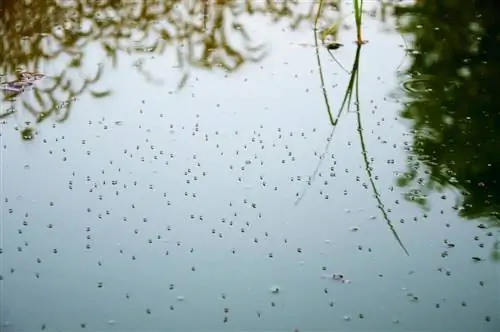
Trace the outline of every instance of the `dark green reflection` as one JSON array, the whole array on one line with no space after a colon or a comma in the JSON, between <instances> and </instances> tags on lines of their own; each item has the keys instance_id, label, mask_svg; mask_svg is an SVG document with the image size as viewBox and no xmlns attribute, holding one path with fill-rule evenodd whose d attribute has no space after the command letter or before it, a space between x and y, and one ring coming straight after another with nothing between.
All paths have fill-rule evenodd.
<instances>
[{"instance_id":1,"label":"dark green reflection","mask_svg":"<svg viewBox=\"0 0 500 332\"><path fill-rule=\"evenodd\" d=\"M432 190L448 186L460 190L461 201L457 206L462 217L471 219L481 217L490 218L492 226L500 223L500 104L497 86L500 75L500 27L497 22L497 0L473 1L445 0L441 1L420 1L417 5L396 11L403 31L414 37L414 50L410 51L411 65L407 72L409 80L405 85L408 99L401 114L412 121L414 131L412 149L416 157L409 160L408 172L398 180L399 185L411 188L407 197L427 206L426 195ZM425 177L418 169L425 164Z\"/></svg>"}]
</instances>

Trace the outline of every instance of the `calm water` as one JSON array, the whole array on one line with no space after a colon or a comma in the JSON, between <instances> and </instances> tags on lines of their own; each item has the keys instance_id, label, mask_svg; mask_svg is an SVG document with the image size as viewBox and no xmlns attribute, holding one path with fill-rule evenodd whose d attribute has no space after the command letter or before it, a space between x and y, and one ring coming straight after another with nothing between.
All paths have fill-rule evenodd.
<instances>
[{"instance_id":1,"label":"calm water","mask_svg":"<svg viewBox=\"0 0 500 332\"><path fill-rule=\"evenodd\" d=\"M353 15L344 19L337 38L344 46L332 52L319 45L319 67L312 28L318 5L275 2L227 2L218 7L202 1L146 1L143 13L137 6L106 1L75 8L79 1L42 1L33 6L10 0L0 5L2 40L0 51L2 82L13 81L17 68L44 73L46 77L16 96L5 91L0 109L1 170L0 185L0 331L70 331L81 329L96 331L291 331L340 330L399 331L496 331L500 330L499 240L498 128L500 124L499 105L492 90L500 69L494 39L499 35L488 8L421 5L419 13L403 14L389 6L385 21L379 3L368 3L363 18L363 37L370 41L357 50ZM325 27L352 10L348 1L339 8L325 4L319 24ZM358 69L351 102L339 113L351 76ZM328 107L337 123L331 126ZM325 81L323 94L320 71Z\"/></svg>"}]
</instances>

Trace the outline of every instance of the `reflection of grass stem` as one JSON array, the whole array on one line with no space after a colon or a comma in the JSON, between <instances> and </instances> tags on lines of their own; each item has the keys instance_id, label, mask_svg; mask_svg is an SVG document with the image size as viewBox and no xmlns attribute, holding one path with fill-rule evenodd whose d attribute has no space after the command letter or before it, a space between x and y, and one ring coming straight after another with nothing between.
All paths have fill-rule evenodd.
<instances>
[{"instance_id":1,"label":"reflection of grass stem","mask_svg":"<svg viewBox=\"0 0 500 332\"><path fill-rule=\"evenodd\" d=\"M355 58L350 75L350 79L342 102L340 107L339 116L347 104L348 109L349 109L353 91L355 87L357 100L358 98L358 73L359 63L360 51L361 49L359 44L356 51Z\"/></svg>"},{"instance_id":2,"label":"reflection of grass stem","mask_svg":"<svg viewBox=\"0 0 500 332\"><path fill-rule=\"evenodd\" d=\"M330 144L333 139L333 135L340 115L340 112L337 116L337 119L334 119L332 114L331 109L326 91L320 55L319 56L318 31L318 23L322 10L323 4L323 0L320 0L314 23L314 33L315 49L319 72L322 91L330 122L333 127L329 137L328 136L327 143L325 149L318 162L316 169L310 177L308 181L308 186L306 186L295 202L297 206L305 195L307 189L314 180L317 174L329 148ZM329 51L330 54L339 65L343 68L341 65Z\"/></svg>"},{"instance_id":3,"label":"reflection of grass stem","mask_svg":"<svg viewBox=\"0 0 500 332\"><path fill-rule=\"evenodd\" d=\"M312 176L310 176L308 180L308 184L303 190L296 200L294 205L298 205L302 199L304 197L307 190L312 183L315 179L318 173L322 163L325 158L327 153L329 149L329 147L333 139L333 137L336 127L336 125L334 125L330 134L327 140L324 151L320 156L319 160L314 172L313 172Z\"/></svg>"},{"instance_id":4,"label":"reflection of grass stem","mask_svg":"<svg viewBox=\"0 0 500 332\"><path fill-rule=\"evenodd\" d=\"M320 15L323 5L323 0L320 0L319 5L315 19L314 26L314 36L316 55L320 77L322 89L323 94L329 117L330 122L333 127L331 132L329 136L323 153L320 158L313 174L309 177L308 184L296 200L294 205L298 205L302 199L305 195L309 186L315 179L332 141L336 126L345 104L346 100L343 101L342 106L339 111L335 120L332 114L331 109L326 91L320 56L319 57L318 30L318 23ZM342 69L349 73L336 59L330 51L328 50L333 59L337 62ZM352 85L351 81L350 83L351 87ZM356 56L359 57L359 54ZM352 75L351 78L352 81Z\"/></svg>"},{"instance_id":5,"label":"reflection of grass stem","mask_svg":"<svg viewBox=\"0 0 500 332\"><path fill-rule=\"evenodd\" d=\"M363 135L363 131L361 123L361 117L359 109L359 103L356 108L358 127L358 132L359 134L363 157L365 165L365 168L369 177L369 178L374 195L378 203L378 207L382 214L389 227L395 238L398 242L402 249L405 251L406 255L410 255L402 242L395 229L385 209L384 205L381 200L380 195L374 182L371 170L369 163L365 144Z\"/></svg>"},{"instance_id":6,"label":"reflection of grass stem","mask_svg":"<svg viewBox=\"0 0 500 332\"><path fill-rule=\"evenodd\" d=\"M316 56L317 60L320 78L323 96L325 101L326 106L330 121L330 122L334 127L337 122L333 117L330 106L328 98L324 81L324 77L322 67L321 60L319 55L318 34L317 32L318 28L318 23L320 15L322 11L323 4L323 0L320 0L318 10L315 18L314 25L314 36Z\"/></svg>"},{"instance_id":7,"label":"reflection of grass stem","mask_svg":"<svg viewBox=\"0 0 500 332\"><path fill-rule=\"evenodd\" d=\"M327 50L334 61L338 64L340 68L344 70L347 74L351 74L350 73L336 58L332 53L331 50L327 49Z\"/></svg>"},{"instance_id":8,"label":"reflection of grass stem","mask_svg":"<svg viewBox=\"0 0 500 332\"><path fill-rule=\"evenodd\" d=\"M355 90L355 102L358 126L358 130L362 151L363 158L365 166L373 192L378 204L378 207L391 231L401 247L408 256L409 254L406 248L403 244L386 212L373 178L372 172L369 163L362 129L359 98L359 85L358 81L359 73L359 62L361 45L365 43L362 39L361 30L361 19L363 0L354 0L354 6L357 34L357 41L358 46L356 52L355 57L350 75L350 79L336 119L333 118L326 91L320 56L319 53L317 27L324 0L320 0L318 11L314 23L314 34L316 54L323 93L330 121L333 127L327 142L324 153L320 157L318 164L313 174L309 179L308 184L297 199L295 205L301 201L305 194L307 189L316 176L329 148L339 118L347 104L348 110L351 103L353 93Z\"/></svg>"},{"instance_id":9,"label":"reflection of grass stem","mask_svg":"<svg viewBox=\"0 0 500 332\"><path fill-rule=\"evenodd\" d=\"M355 90L355 103L358 127L357 128L359 136L365 168L371 185L374 196L377 201L379 210L380 210L391 231L401 247L408 256L409 254L406 248L403 244L394 227L387 213L380 197L379 192L373 179L372 171L369 164L361 121L360 105L359 100L359 86L358 82L359 66L359 60L361 44L358 45L351 73L351 78L348 85L343 102L341 106L341 110L345 107L346 103L350 104L354 88Z\"/></svg>"}]
</instances>

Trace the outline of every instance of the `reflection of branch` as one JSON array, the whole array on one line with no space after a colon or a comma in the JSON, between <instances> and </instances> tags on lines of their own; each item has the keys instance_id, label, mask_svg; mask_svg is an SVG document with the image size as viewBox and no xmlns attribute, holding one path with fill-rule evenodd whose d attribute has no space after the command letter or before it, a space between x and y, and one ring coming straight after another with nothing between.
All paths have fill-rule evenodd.
<instances>
[{"instance_id":1,"label":"reflection of branch","mask_svg":"<svg viewBox=\"0 0 500 332\"><path fill-rule=\"evenodd\" d=\"M34 90L34 100L23 100L28 111L40 121L55 113L61 121L68 117L70 106L65 102L91 90L89 83L95 83L92 77L88 78L83 74L83 86L79 78L68 79L70 70L78 70L86 61L89 53L85 51L90 44L97 44L114 67L119 65L120 55L124 52L131 54L147 54L162 55L168 48L177 49L178 65L182 70L178 90L187 84L191 67L206 69L222 68L227 71L238 70L244 63L260 61L266 54L263 45L256 45L244 25L237 20L245 14L271 17L274 22L286 20L296 29L300 22L324 19L329 5L335 6L337 0L322 0L324 4L316 15L317 1L306 3L296 0L254 0L236 1L224 0L162 1L152 0L130 1L104 0L96 1L74 0L67 1L39 0L32 4L21 1L0 1L0 73L13 73L18 65L30 70L43 69L44 65L67 57L72 58L62 72L52 73L54 85L47 90ZM146 71L145 67L137 66L138 72L150 82L154 82L153 72ZM102 93L90 93L94 96L106 96L109 90ZM303 6L309 11L304 15ZM158 73L163 80L164 73Z\"/></svg>"},{"instance_id":2,"label":"reflection of branch","mask_svg":"<svg viewBox=\"0 0 500 332\"><path fill-rule=\"evenodd\" d=\"M363 130L361 122L361 118L359 98L358 76L359 72L359 60L361 45L360 43L357 48L356 57L353 65L351 78L342 107L347 99L350 101L353 88L355 88L355 101L357 120L358 125L357 129L359 136L365 168L372 188L373 193L378 204L377 206L381 212L396 240L407 255L409 254L406 248L403 244L386 212L373 178L372 172L370 167L363 134Z\"/></svg>"},{"instance_id":3,"label":"reflection of branch","mask_svg":"<svg viewBox=\"0 0 500 332\"><path fill-rule=\"evenodd\" d=\"M146 79L146 81L152 84L157 86L161 86L165 84L163 79L155 78L153 74L148 70L144 67L144 60L142 59L138 59L138 60L134 62L134 67L136 67L137 68L139 73Z\"/></svg>"},{"instance_id":4,"label":"reflection of branch","mask_svg":"<svg viewBox=\"0 0 500 332\"><path fill-rule=\"evenodd\" d=\"M14 72L15 68L21 65L30 70L37 70L46 63L69 55L72 59L67 67L76 69L82 66L86 57L85 47L91 43L98 42L107 57L116 67L121 52L133 53L162 54L170 44L178 50L182 48L185 52L178 52L178 59L184 73L178 87L181 88L186 84L189 71L183 65L188 64L196 67L210 69L221 67L229 71L235 70L247 61L257 62L263 58L262 46L252 46L249 34L242 25L234 22L238 16L231 1L201 1L183 2L176 0L160 4L155 0L117 2L113 0L91 1L76 0L63 3L51 0L41 0L31 6L19 1L0 4L0 47L3 51L0 66L2 73ZM71 88L73 81L66 80L67 72L53 73L55 86L48 90L35 90L35 101L24 101L29 112L41 119L46 119L47 115L61 112L60 119L66 119L69 107L60 108L61 94L70 98L80 95L88 88L88 83L94 83L92 78L84 83L82 89L75 91ZM155 78L140 65L137 70L151 83ZM28 12L33 10L33 5L41 12L27 19ZM65 78L61 82L55 80L59 77ZM19 35L31 37L20 39ZM198 19L199 13L203 13L203 17ZM241 49L235 45L242 45Z\"/></svg>"},{"instance_id":5,"label":"reflection of branch","mask_svg":"<svg viewBox=\"0 0 500 332\"><path fill-rule=\"evenodd\" d=\"M90 86L98 82L103 72L103 68L100 65L94 77L88 77L84 79L82 86L78 89L73 89L72 84L73 81L71 77L67 77L67 69L63 70L60 75L43 79L46 80L51 79L53 83L51 87L43 88L35 87L33 90L36 102L35 104L23 100L22 104L26 110L34 116L39 123L49 116L53 114L57 115L56 122L64 122L68 117L71 109L72 103L76 98L80 96L88 90ZM100 92L90 91L91 95L97 98L101 98L109 95L110 91ZM58 91L64 91L67 95L64 102L62 102L56 98L55 93Z\"/></svg>"},{"instance_id":6,"label":"reflection of branch","mask_svg":"<svg viewBox=\"0 0 500 332\"><path fill-rule=\"evenodd\" d=\"M209 19L207 23L203 18L200 24L194 18L184 19L180 22L174 22L177 26L178 32L173 36L185 52L180 50L178 45L178 61L181 68L185 64L184 60L193 67L212 69L219 66L227 71L234 71L247 61L254 62L260 61L266 54L262 51L265 45L251 46L252 41L249 34L246 29L242 24L236 22L235 19L239 14L232 9L228 11L225 5L220 3L212 3L208 9L204 5L192 9L206 14ZM228 38L229 33L235 36L240 36L244 49L238 50Z\"/></svg>"},{"instance_id":7,"label":"reflection of branch","mask_svg":"<svg viewBox=\"0 0 500 332\"><path fill-rule=\"evenodd\" d=\"M316 8L317 0L308 2L296 0L245 0L244 9L250 14L257 12L264 13L272 18L272 20L276 22L285 18L290 19L290 28L294 30L298 29L302 22L307 21L313 21L317 14ZM327 9L329 4L334 10L338 11L338 1L334 0L326 1L323 0L324 4L322 7L321 15L325 14L325 9ZM310 5L306 12L303 12L300 7L305 5L310 3ZM257 4L261 4L264 3L266 5L257 7Z\"/></svg>"}]
</instances>

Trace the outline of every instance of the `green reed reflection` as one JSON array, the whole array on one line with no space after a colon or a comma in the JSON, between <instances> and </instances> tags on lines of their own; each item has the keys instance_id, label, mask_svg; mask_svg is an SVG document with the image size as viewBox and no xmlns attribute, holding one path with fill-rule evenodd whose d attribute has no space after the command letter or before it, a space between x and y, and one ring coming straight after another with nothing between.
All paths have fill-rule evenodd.
<instances>
[{"instance_id":1,"label":"green reed reflection","mask_svg":"<svg viewBox=\"0 0 500 332\"><path fill-rule=\"evenodd\" d=\"M351 72L351 78L347 87L344 99L341 106L342 110L346 104L350 105L353 89L355 90L355 100L354 104L356 109L357 127L365 169L369 179L373 194L377 202L377 208L381 211L382 215L394 237L406 254L406 256L410 254L402 242L392 222L389 217L381 198L381 196L373 177L372 171L372 167L369 162L363 131L361 116L359 94L359 86L358 82L359 74L359 60L361 47L362 43L358 43L355 58Z\"/></svg>"},{"instance_id":2,"label":"green reed reflection","mask_svg":"<svg viewBox=\"0 0 500 332\"><path fill-rule=\"evenodd\" d=\"M395 239L406 254L409 255L409 253L398 234L388 214L382 201L380 193L373 178L372 169L369 162L368 154L363 133L363 128L361 118L359 91L359 63L362 43L358 43L348 85L340 108L340 112L347 106L348 110L350 106L353 93L355 97L354 104L356 110L357 126L357 130L359 137L364 165L366 171L369 179L373 194L377 202L377 206L381 213Z\"/></svg>"},{"instance_id":3,"label":"green reed reflection","mask_svg":"<svg viewBox=\"0 0 500 332\"><path fill-rule=\"evenodd\" d=\"M409 255L409 253L398 234L388 214L382 201L380 193L373 178L372 170L368 158L368 154L364 138L361 118L359 90L359 69L361 49L362 43L357 43L356 51L352 67L349 73L350 77L348 84L336 118L334 119L332 115L328 98L324 83L323 72L319 53L317 29L315 24L315 36L316 55L318 63L318 68L324 97L330 121L333 127L330 135L327 139L327 143L324 152L320 157L317 165L312 175L309 177L308 184L303 190L295 201L295 205L298 205L305 195L311 183L315 180L316 176L325 157L333 138L337 124L342 113L345 109L349 110L352 104L352 98L354 94L354 105L356 109L357 125L357 129L361 147L364 166L368 176L373 194L377 202L377 206L381 213L395 239L406 254Z\"/></svg>"}]
</instances>

